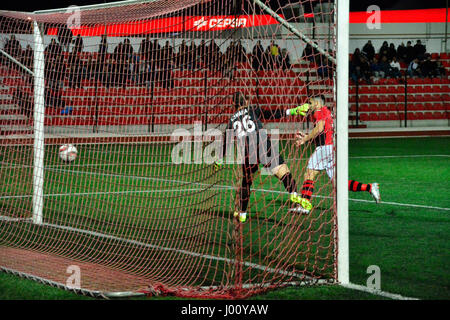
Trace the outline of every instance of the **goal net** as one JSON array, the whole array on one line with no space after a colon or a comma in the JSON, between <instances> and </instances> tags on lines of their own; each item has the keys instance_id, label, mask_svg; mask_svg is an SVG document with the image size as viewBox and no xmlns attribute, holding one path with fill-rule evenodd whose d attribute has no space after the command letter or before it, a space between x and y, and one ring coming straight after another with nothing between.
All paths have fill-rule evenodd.
<instances>
[{"instance_id":1,"label":"goal net","mask_svg":"<svg viewBox=\"0 0 450 320\"><path fill-rule=\"evenodd\" d=\"M242 92L253 106L274 112L286 110L308 102L308 97L323 95L330 110L336 114L335 83L335 5L326 1L158 0L154 1L128 1L31 13L0 11L1 62L0 161L0 269L85 294L108 296L127 293L168 294L191 297L241 298L283 286L336 282L338 269L336 189L325 173L318 176L312 200L313 208L308 216L290 212L292 205L282 183L263 166L253 177L246 223L241 223L232 215L238 206L242 177L242 161L233 138L221 171L216 172L214 163L224 142L223 135L231 115L236 111L232 99L234 92ZM285 160L300 191L308 159L314 149L314 144L295 145L295 132L311 130L315 122L311 116L294 116L262 121L272 141L272 146ZM60 146L72 143L76 148L75 161L62 161Z\"/></svg>"}]
</instances>

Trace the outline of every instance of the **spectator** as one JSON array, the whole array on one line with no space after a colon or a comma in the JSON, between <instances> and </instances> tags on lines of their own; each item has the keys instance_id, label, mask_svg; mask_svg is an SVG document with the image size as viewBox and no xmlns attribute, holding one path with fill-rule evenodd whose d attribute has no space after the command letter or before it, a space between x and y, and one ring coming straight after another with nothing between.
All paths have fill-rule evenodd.
<instances>
[{"instance_id":1,"label":"spectator","mask_svg":"<svg viewBox=\"0 0 450 320\"><path fill-rule=\"evenodd\" d=\"M245 62L247 60L246 57L247 53L240 40L237 41L236 49L236 53L237 61L243 63L241 62Z\"/></svg>"},{"instance_id":2,"label":"spectator","mask_svg":"<svg viewBox=\"0 0 450 320\"><path fill-rule=\"evenodd\" d=\"M324 56L321 55L320 64L317 70L318 75L322 78L329 78L331 77L331 73L330 71L332 67L332 65L331 63L326 56L322 55Z\"/></svg>"},{"instance_id":3,"label":"spectator","mask_svg":"<svg viewBox=\"0 0 450 320\"><path fill-rule=\"evenodd\" d=\"M380 70L385 75L382 77L388 77L389 75L390 67L389 62L387 56L382 56L379 62Z\"/></svg>"},{"instance_id":4,"label":"spectator","mask_svg":"<svg viewBox=\"0 0 450 320\"><path fill-rule=\"evenodd\" d=\"M196 68L197 66L197 59L196 55L197 51L197 48L194 41L191 41L191 43L189 47L188 46L187 59L186 64L188 69L192 70Z\"/></svg>"},{"instance_id":5,"label":"spectator","mask_svg":"<svg viewBox=\"0 0 450 320\"><path fill-rule=\"evenodd\" d=\"M364 55L360 55L360 62L356 69L357 69L358 78L362 78L369 84L371 83L371 79L372 75L369 62L368 61Z\"/></svg>"},{"instance_id":6,"label":"spectator","mask_svg":"<svg viewBox=\"0 0 450 320\"><path fill-rule=\"evenodd\" d=\"M362 50L363 53L365 54L369 61L372 61L375 55L375 50L371 42L371 40L368 40L368 41L364 46Z\"/></svg>"},{"instance_id":7,"label":"spectator","mask_svg":"<svg viewBox=\"0 0 450 320\"><path fill-rule=\"evenodd\" d=\"M174 55L174 51L172 47L169 42L167 40L163 48L161 49L162 53L162 57L163 61L162 62L163 68L167 68L167 66L168 66L172 67L173 63ZM206 46L204 50L206 51Z\"/></svg>"},{"instance_id":8,"label":"spectator","mask_svg":"<svg viewBox=\"0 0 450 320\"><path fill-rule=\"evenodd\" d=\"M143 61L139 55L135 53L133 53L130 60L130 66L131 80L132 80L137 84L141 84L142 82L142 76L141 65Z\"/></svg>"},{"instance_id":9,"label":"spectator","mask_svg":"<svg viewBox=\"0 0 450 320\"><path fill-rule=\"evenodd\" d=\"M201 42L199 46L197 47L197 51L195 55L200 63L200 61L206 64L208 61L206 54L207 54L207 49L206 45L205 40L201 40Z\"/></svg>"},{"instance_id":10,"label":"spectator","mask_svg":"<svg viewBox=\"0 0 450 320\"><path fill-rule=\"evenodd\" d=\"M406 60L405 58L404 62L409 65L411 61L413 61L416 56L415 57L415 52L414 48L411 43L411 41L409 41L407 42L406 51Z\"/></svg>"},{"instance_id":11,"label":"spectator","mask_svg":"<svg viewBox=\"0 0 450 320\"><path fill-rule=\"evenodd\" d=\"M92 58L92 56L89 56L88 61L84 62L83 65L83 70L82 78L88 80L93 79L95 76L96 65Z\"/></svg>"},{"instance_id":12,"label":"spectator","mask_svg":"<svg viewBox=\"0 0 450 320\"><path fill-rule=\"evenodd\" d=\"M372 73L375 78L384 78L385 74L381 67L381 66L377 58L375 57L372 58L371 65L370 65Z\"/></svg>"},{"instance_id":13,"label":"spectator","mask_svg":"<svg viewBox=\"0 0 450 320\"><path fill-rule=\"evenodd\" d=\"M22 62L28 69L32 70L33 68L33 61L34 52L31 46L31 45L28 44L26 48L23 52L22 58Z\"/></svg>"},{"instance_id":14,"label":"spectator","mask_svg":"<svg viewBox=\"0 0 450 320\"><path fill-rule=\"evenodd\" d=\"M416 58L412 61L411 61L409 65L407 70L409 75L412 77L419 76L421 76L421 71L419 67L419 60L420 59Z\"/></svg>"},{"instance_id":15,"label":"spectator","mask_svg":"<svg viewBox=\"0 0 450 320\"><path fill-rule=\"evenodd\" d=\"M393 61L391 60L395 57L397 57L397 49L396 51L394 43L391 43L388 50L388 54L387 57L388 61Z\"/></svg>"},{"instance_id":16,"label":"spectator","mask_svg":"<svg viewBox=\"0 0 450 320\"><path fill-rule=\"evenodd\" d=\"M81 74L79 66L75 64L71 64L69 67L68 74L69 86L72 88L81 88Z\"/></svg>"},{"instance_id":17,"label":"spectator","mask_svg":"<svg viewBox=\"0 0 450 320\"><path fill-rule=\"evenodd\" d=\"M177 62L177 65L182 71L185 67L185 65L187 61L188 51L189 48L188 47L186 44L185 40L183 38L182 42L179 47L178 53L176 58Z\"/></svg>"},{"instance_id":18,"label":"spectator","mask_svg":"<svg viewBox=\"0 0 450 320\"><path fill-rule=\"evenodd\" d=\"M147 34L145 38L141 41L139 49L139 51L138 51L141 58L145 60L149 60L150 53L150 49L151 43L150 36Z\"/></svg>"},{"instance_id":19,"label":"spectator","mask_svg":"<svg viewBox=\"0 0 450 320\"><path fill-rule=\"evenodd\" d=\"M415 46L414 47L414 57L419 59L420 60L424 59L425 58L426 48L423 44L422 46L421 40L417 40L417 42Z\"/></svg>"},{"instance_id":20,"label":"spectator","mask_svg":"<svg viewBox=\"0 0 450 320\"><path fill-rule=\"evenodd\" d=\"M384 41L379 51L379 60L381 61L383 56L389 57L389 49L388 42L386 41Z\"/></svg>"},{"instance_id":21,"label":"spectator","mask_svg":"<svg viewBox=\"0 0 450 320\"><path fill-rule=\"evenodd\" d=\"M390 66L389 73L391 77L396 78L401 77L401 73L400 71L401 67L399 61L398 63L397 57L394 56L392 62L391 60Z\"/></svg>"},{"instance_id":22,"label":"spectator","mask_svg":"<svg viewBox=\"0 0 450 320\"><path fill-rule=\"evenodd\" d=\"M17 59L18 59L21 57L22 53L22 48L19 41L16 39L15 35L11 35L10 39L6 41L6 42L4 46L4 51L13 57Z\"/></svg>"},{"instance_id":23,"label":"spectator","mask_svg":"<svg viewBox=\"0 0 450 320\"><path fill-rule=\"evenodd\" d=\"M360 59L361 53L359 48L355 48L354 53L353 52L351 60L355 67L359 66L360 64Z\"/></svg>"},{"instance_id":24,"label":"spectator","mask_svg":"<svg viewBox=\"0 0 450 320\"><path fill-rule=\"evenodd\" d=\"M442 63L438 58L436 61L436 75L439 77L445 77L446 75L446 69L442 64Z\"/></svg>"},{"instance_id":25,"label":"spectator","mask_svg":"<svg viewBox=\"0 0 450 320\"><path fill-rule=\"evenodd\" d=\"M304 52L303 50L302 58L304 58L310 61L310 62L314 62L314 57L316 53L316 50L308 43L305 47Z\"/></svg>"},{"instance_id":26,"label":"spectator","mask_svg":"<svg viewBox=\"0 0 450 320\"><path fill-rule=\"evenodd\" d=\"M123 46L123 42L119 42L115 48L113 52L113 60L117 61L121 61L122 60Z\"/></svg>"},{"instance_id":27,"label":"spectator","mask_svg":"<svg viewBox=\"0 0 450 320\"><path fill-rule=\"evenodd\" d=\"M129 62L134 52L134 50L130 42L130 39L126 38L123 43L122 52L124 61Z\"/></svg>"},{"instance_id":28,"label":"spectator","mask_svg":"<svg viewBox=\"0 0 450 320\"><path fill-rule=\"evenodd\" d=\"M290 70L291 66L289 53L286 48L283 48L281 52L281 68L283 71Z\"/></svg>"},{"instance_id":29,"label":"spectator","mask_svg":"<svg viewBox=\"0 0 450 320\"><path fill-rule=\"evenodd\" d=\"M431 56L432 55L428 54L425 56L425 60L420 64L420 69L423 77L429 77L431 78L437 76L437 64L433 61L431 60Z\"/></svg>"},{"instance_id":30,"label":"spectator","mask_svg":"<svg viewBox=\"0 0 450 320\"><path fill-rule=\"evenodd\" d=\"M15 101L21 113L27 117L28 119L32 119L33 115L34 106L32 97L29 94L22 90L22 89L19 85L16 90L13 93L13 101Z\"/></svg>"},{"instance_id":31,"label":"spectator","mask_svg":"<svg viewBox=\"0 0 450 320\"><path fill-rule=\"evenodd\" d=\"M252 55L252 68L256 71L258 71L262 69L263 67L263 62L264 50L260 40L258 40L258 41L253 48Z\"/></svg>"},{"instance_id":32,"label":"spectator","mask_svg":"<svg viewBox=\"0 0 450 320\"><path fill-rule=\"evenodd\" d=\"M73 40L73 36L72 32L67 26L67 24L61 24L62 25L58 28L58 32L57 35L58 41L62 49L65 49L66 52L69 52L69 47Z\"/></svg>"},{"instance_id":33,"label":"spectator","mask_svg":"<svg viewBox=\"0 0 450 320\"><path fill-rule=\"evenodd\" d=\"M274 64L274 68L275 66L275 64L280 67L281 63L280 49L278 45L272 41L271 40L270 48L270 52L272 56L272 60Z\"/></svg>"},{"instance_id":34,"label":"spectator","mask_svg":"<svg viewBox=\"0 0 450 320\"><path fill-rule=\"evenodd\" d=\"M101 37L101 38L98 51L98 59L103 62L105 62L107 57L108 50L108 46L107 37L104 33Z\"/></svg>"},{"instance_id":35,"label":"spectator","mask_svg":"<svg viewBox=\"0 0 450 320\"><path fill-rule=\"evenodd\" d=\"M217 70L218 68L218 64L219 54L220 50L218 46L214 40L212 40L209 45L207 49L207 53L209 61L209 69L212 70Z\"/></svg>"},{"instance_id":36,"label":"spectator","mask_svg":"<svg viewBox=\"0 0 450 320\"><path fill-rule=\"evenodd\" d=\"M263 66L264 70L273 70L274 68L274 64L273 57L271 53L270 46L268 46L265 51L263 55Z\"/></svg>"},{"instance_id":37,"label":"spectator","mask_svg":"<svg viewBox=\"0 0 450 320\"><path fill-rule=\"evenodd\" d=\"M51 61L57 60L56 59L56 58L61 56L62 54L62 50L61 46L57 43L55 39L51 39L51 41L44 51L44 53L47 59Z\"/></svg>"},{"instance_id":38,"label":"spectator","mask_svg":"<svg viewBox=\"0 0 450 320\"><path fill-rule=\"evenodd\" d=\"M406 48L403 42L397 47L397 58L401 61L405 62L407 58L407 55Z\"/></svg>"},{"instance_id":39,"label":"spectator","mask_svg":"<svg viewBox=\"0 0 450 320\"><path fill-rule=\"evenodd\" d=\"M102 64L98 70L99 70L100 81L102 82L103 86L107 87L105 88L110 88L110 86L114 86L114 78L115 80L114 73L116 68L115 65L115 61L111 58L107 58L104 64Z\"/></svg>"},{"instance_id":40,"label":"spectator","mask_svg":"<svg viewBox=\"0 0 450 320\"><path fill-rule=\"evenodd\" d=\"M161 60L161 47L157 39L156 40L155 38L150 47L150 56L151 66L150 66L152 70L157 70L155 69L160 68Z\"/></svg>"},{"instance_id":41,"label":"spectator","mask_svg":"<svg viewBox=\"0 0 450 320\"><path fill-rule=\"evenodd\" d=\"M84 47L84 43L82 38L81 35L79 35L75 38L74 42L74 46L72 51L73 53L77 53L79 54L83 51Z\"/></svg>"}]
</instances>

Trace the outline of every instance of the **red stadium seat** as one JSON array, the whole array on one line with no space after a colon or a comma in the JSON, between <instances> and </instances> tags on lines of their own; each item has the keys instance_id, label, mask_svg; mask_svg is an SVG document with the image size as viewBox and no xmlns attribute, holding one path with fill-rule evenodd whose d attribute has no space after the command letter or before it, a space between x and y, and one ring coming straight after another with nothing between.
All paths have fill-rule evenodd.
<instances>
[{"instance_id":1,"label":"red stadium seat","mask_svg":"<svg viewBox=\"0 0 450 320\"><path fill-rule=\"evenodd\" d=\"M362 121L369 121L369 117L367 113L363 113L359 115L359 119Z\"/></svg>"}]
</instances>

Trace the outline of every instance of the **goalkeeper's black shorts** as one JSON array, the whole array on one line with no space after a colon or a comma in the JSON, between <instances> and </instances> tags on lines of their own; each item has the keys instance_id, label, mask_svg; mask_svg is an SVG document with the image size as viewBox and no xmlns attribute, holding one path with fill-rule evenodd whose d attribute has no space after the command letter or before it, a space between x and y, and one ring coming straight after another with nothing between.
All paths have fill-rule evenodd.
<instances>
[{"instance_id":1,"label":"goalkeeper's black shorts","mask_svg":"<svg viewBox=\"0 0 450 320\"><path fill-rule=\"evenodd\" d=\"M272 150L271 148L270 140L267 141L267 148L264 150L250 154L246 148L246 153L244 158L243 169L244 173L248 174L249 173L254 173L258 171L260 165L267 169L272 169L280 165L285 163L285 162L281 154L278 153L278 150Z\"/></svg>"}]
</instances>

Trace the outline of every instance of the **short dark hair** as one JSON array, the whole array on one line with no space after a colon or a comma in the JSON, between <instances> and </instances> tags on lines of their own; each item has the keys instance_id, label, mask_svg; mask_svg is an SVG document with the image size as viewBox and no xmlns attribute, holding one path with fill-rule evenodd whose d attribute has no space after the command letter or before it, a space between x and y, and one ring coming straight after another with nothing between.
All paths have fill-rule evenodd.
<instances>
[{"instance_id":1,"label":"short dark hair","mask_svg":"<svg viewBox=\"0 0 450 320\"><path fill-rule=\"evenodd\" d=\"M240 108L240 107L245 105L246 101L246 97L245 96L241 91L238 91L234 93L233 98L233 103L236 109Z\"/></svg>"}]
</instances>

